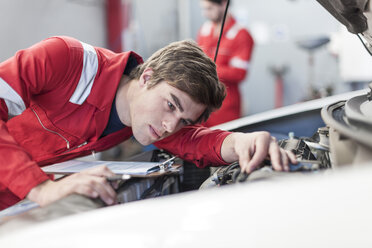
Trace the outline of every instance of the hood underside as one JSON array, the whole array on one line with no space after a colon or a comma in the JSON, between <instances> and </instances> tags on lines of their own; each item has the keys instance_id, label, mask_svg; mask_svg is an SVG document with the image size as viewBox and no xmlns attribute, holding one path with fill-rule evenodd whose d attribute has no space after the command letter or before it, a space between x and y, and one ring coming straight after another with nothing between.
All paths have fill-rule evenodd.
<instances>
[{"instance_id":1,"label":"hood underside","mask_svg":"<svg viewBox=\"0 0 372 248\"><path fill-rule=\"evenodd\" d=\"M316 0L326 9L341 23L346 26L349 32L355 34L359 34L366 46L368 50L372 51L372 22L371 3L372 1L368 0Z\"/></svg>"}]
</instances>

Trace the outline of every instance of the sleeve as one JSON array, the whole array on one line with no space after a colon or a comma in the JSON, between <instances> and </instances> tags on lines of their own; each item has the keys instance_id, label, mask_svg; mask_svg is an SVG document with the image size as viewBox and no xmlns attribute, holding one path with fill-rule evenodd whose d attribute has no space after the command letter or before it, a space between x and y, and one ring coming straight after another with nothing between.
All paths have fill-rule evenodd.
<instances>
[{"instance_id":1,"label":"sleeve","mask_svg":"<svg viewBox=\"0 0 372 248\"><path fill-rule=\"evenodd\" d=\"M30 105L30 101L34 96L48 92L59 83L63 81L69 66L69 52L68 48L63 40L58 38L50 38L39 43L27 49L19 51L14 56L0 64L0 169L0 190L8 189L14 194L22 200L32 188L49 178L32 159L28 153L19 145L9 133L7 127L7 122L9 117L21 114Z\"/></svg>"},{"instance_id":2,"label":"sleeve","mask_svg":"<svg viewBox=\"0 0 372 248\"><path fill-rule=\"evenodd\" d=\"M241 29L235 38L234 43L235 44L231 54L230 55L230 59L228 64L219 64L217 59L217 69L218 75L221 81L224 82L234 83L238 84L246 77L249 67L252 53L254 45L253 39L246 29Z\"/></svg>"},{"instance_id":3,"label":"sleeve","mask_svg":"<svg viewBox=\"0 0 372 248\"><path fill-rule=\"evenodd\" d=\"M228 164L221 158L221 147L224 140L230 132L219 130L214 130L198 125L186 127L174 134L166 138L155 143L154 145L169 152L178 156L182 159L192 162L201 169L207 166L218 166Z\"/></svg>"}]
</instances>

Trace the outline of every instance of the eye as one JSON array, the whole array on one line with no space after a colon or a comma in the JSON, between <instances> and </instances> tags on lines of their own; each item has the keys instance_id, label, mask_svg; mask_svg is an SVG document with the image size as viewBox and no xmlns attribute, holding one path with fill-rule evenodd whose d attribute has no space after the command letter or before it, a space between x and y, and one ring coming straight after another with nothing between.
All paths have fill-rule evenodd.
<instances>
[{"instance_id":1,"label":"eye","mask_svg":"<svg viewBox=\"0 0 372 248\"><path fill-rule=\"evenodd\" d=\"M173 110L171 111L175 110L175 107L171 102L167 101L167 104L170 110Z\"/></svg>"},{"instance_id":2,"label":"eye","mask_svg":"<svg viewBox=\"0 0 372 248\"><path fill-rule=\"evenodd\" d=\"M181 119L181 121L182 125L188 126L193 124L189 121L184 119Z\"/></svg>"},{"instance_id":3,"label":"eye","mask_svg":"<svg viewBox=\"0 0 372 248\"><path fill-rule=\"evenodd\" d=\"M181 119L181 123L186 126L189 125L191 124L186 120L184 119Z\"/></svg>"}]
</instances>

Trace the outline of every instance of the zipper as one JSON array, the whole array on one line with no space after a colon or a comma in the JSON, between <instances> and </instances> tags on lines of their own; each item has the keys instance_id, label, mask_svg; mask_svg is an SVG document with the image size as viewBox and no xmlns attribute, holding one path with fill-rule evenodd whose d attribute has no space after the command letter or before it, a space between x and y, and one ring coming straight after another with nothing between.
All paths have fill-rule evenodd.
<instances>
[{"instance_id":1,"label":"zipper","mask_svg":"<svg viewBox=\"0 0 372 248\"><path fill-rule=\"evenodd\" d=\"M87 144L89 142L86 141L81 144L75 147L70 149L67 151L65 152L70 152L71 151L79 148Z\"/></svg>"},{"instance_id":2,"label":"zipper","mask_svg":"<svg viewBox=\"0 0 372 248\"><path fill-rule=\"evenodd\" d=\"M70 144L68 140L60 134L59 133L49 129L44 126L40 119L38 115L34 110L33 108L30 109L33 111L42 127L46 130L61 137L63 139L64 139L67 145L66 144L67 149L70 149ZM84 143L80 145L81 147ZM77 146L76 148L78 148Z\"/></svg>"}]
</instances>

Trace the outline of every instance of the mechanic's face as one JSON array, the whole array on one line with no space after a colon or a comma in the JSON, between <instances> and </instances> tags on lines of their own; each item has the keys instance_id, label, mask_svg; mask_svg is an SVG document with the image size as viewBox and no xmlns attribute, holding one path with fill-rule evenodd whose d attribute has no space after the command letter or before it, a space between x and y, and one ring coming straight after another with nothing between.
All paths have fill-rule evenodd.
<instances>
[{"instance_id":1,"label":"mechanic's face","mask_svg":"<svg viewBox=\"0 0 372 248\"><path fill-rule=\"evenodd\" d=\"M149 78L141 76L141 77L138 83L140 84L139 92L137 96L130 104L131 123L133 134L137 141L143 145L147 145L166 137L178 131L183 127L194 123L199 118L206 108L206 106L195 102L184 92L166 83L165 81L161 82L149 89L147 86ZM147 68L142 75L148 73Z\"/></svg>"},{"instance_id":2,"label":"mechanic's face","mask_svg":"<svg viewBox=\"0 0 372 248\"><path fill-rule=\"evenodd\" d=\"M224 9L224 4L219 4L215 3L205 0L201 0L200 3L200 4L202 11L204 17L211 21L215 23L218 23L222 21L225 8Z\"/></svg>"}]
</instances>

